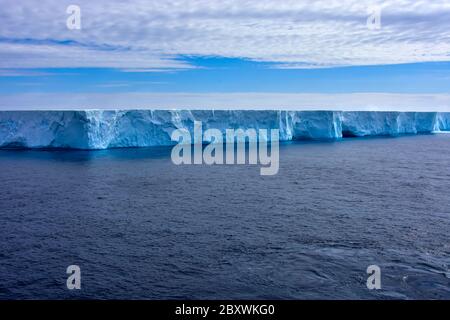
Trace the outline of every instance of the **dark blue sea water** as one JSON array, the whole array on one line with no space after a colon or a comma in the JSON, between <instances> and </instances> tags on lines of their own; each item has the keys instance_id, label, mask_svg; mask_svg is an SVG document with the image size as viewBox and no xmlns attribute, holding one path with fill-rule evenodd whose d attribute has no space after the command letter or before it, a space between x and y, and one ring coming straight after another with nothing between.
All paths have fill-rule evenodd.
<instances>
[{"instance_id":1,"label":"dark blue sea water","mask_svg":"<svg viewBox=\"0 0 450 320\"><path fill-rule=\"evenodd\" d=\"M393 138L355 139L326 143L289 143L281 146L279 175L261 177L258 166L174 166L168 148L124 149L101 151L0 151L0 299L124 298L183 299L304 299L316 298L333 299L450 298L450 134ZM73 264L81 267L81 290L69 291L66 287L66 267ZM368 290L366 268L373 263L381 267L381 290Z\"/></svg>"}]
</instances>

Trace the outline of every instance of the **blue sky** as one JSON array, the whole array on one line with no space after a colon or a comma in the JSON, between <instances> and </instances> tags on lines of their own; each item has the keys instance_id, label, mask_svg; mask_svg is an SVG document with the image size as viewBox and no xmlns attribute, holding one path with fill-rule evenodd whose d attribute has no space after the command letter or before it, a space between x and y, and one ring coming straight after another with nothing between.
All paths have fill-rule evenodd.
<instances>
[{"instance_id":1,"label":"blue sky","mask_svg":"<svg viewBox=\"0 0 450 320\"><path fill-rule=\"evenodd\" d=\"M44 106L79 107L107 107L105 95L112 95L108 103L116 101L131 105L179 105L184 100L190 106L214 104L214 99L223 101L220 106L241 105L244 100L251 106L261 103L300 106L314 105L325 108L336 97L338 107L347 101L354 106L366 107L400 105L399 99L407 101L411 108L450 107L450 2L443 0L430 1L410 0L367 1L347 0L336 1L268 0L253 1L235 0L168 0L90 1L42 0L38 3L27 1L0 0L0 108ZM71 14L65 11L72 3L80 8L80 29L69 29L66 24ZM380 24L374 29L369 26L376 14ZM393 94L394 101L389 101L387 94ZM180 100L171 104L174 95Z\"/></svg>"},{"instance_id":2,"label":"blue sky","mask_svg":"<svg viewBox=\"0 0 450 320\"><path fill-rule=\"evenodd\" d=\"M359 66L312 69L281 69L273 68L271 63L257 62L240 59L214 58L184 58L183 60L197 68L159 72L126 72L118 69L102 68L78 68L38 69L10 70L8 76L0 77L0 93L43 92L97 92L101 93L124 92L192 92L196 93L217 92L258 92L303 93L343 93L366 92L415 93L450 93L450 62L441 62L372 66Z\"/></svg>"}]
</instances>

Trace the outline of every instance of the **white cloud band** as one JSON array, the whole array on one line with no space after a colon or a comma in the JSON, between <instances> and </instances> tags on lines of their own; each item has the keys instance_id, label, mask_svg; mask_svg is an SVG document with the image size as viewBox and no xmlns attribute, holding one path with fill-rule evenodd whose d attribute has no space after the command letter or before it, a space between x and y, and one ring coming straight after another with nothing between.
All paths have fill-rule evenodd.
<instances>
[{"instance_id":1,"label":"white cloud band","mask_svg":"<svg viewBox=\"0 0 450 320\"><path fill-rule=\"evenodd\" d=\"M232 93L183 93L178 93L40 93L4 94L0 96L0 110L81 109L246 109L315 110L402 111L445 111L450 112L450 94L405 94L383 93L357 93L335 94L289 93L254 93L250 92Z\"/></svg>"},{"instance_id":2,"label":"white cloud band","mask_svg":"<svg viewBox=\"0 0 450 320\"><path fill-rule=\"evenodd\" d=\"M334 1L270 0L247 1L241 0L174 0L96 1L78 0L74 2L81 8L82 30L71 30L66 27L66 9L74 0L50 0L32 1L0 0L0 68L93 67L168 69L189 68L188 64L173 58L180 55L239 57L261 61L277 62L277 67L290 68L385 64L433 61L450 61L450 3L446 0L427 1L417 0L391 0L377 2L381 9L381 30L371 30L367 28L368 9L375 1L347 0Z\"/></svg>"}]
</instances>

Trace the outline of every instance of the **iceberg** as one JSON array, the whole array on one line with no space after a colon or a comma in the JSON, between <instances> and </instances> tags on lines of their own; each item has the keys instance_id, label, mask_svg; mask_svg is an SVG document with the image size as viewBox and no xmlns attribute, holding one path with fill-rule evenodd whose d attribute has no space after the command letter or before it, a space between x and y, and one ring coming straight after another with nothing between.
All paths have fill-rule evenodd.
<instances>
[{"instance_id":1,"label":"iceberg","mask_svg":"<svg viewBox=\"0 0 450 320\"><path fill-rule=\"evenodd\" d=\"M437 113L436 120L436 131L450 131L450 113L445 113L439 112L441 113Z\"/></svg>"},{"instance_id":2,"label":"iceberg","mask_svg":"<svg viewBox=\"0 0 450 320\"><path fill-rule=\"evenodd\" d=\"M342 133L343 137L380 136L395 136L407 134L413 134L430 133L439 130L436 120L437 116L437 113L429 112L342 112Z\"/></svg>"},{"instance_id":3,"label":"iceberg","mask_svg":"<svg viewBox=\"0 0 450 320\"><path fill-rule=\"evenodd\" d=\"M279 129L279 141L304 140L338 140L344 137L381 136L396 136L406 134L421 134L442 131L450 131L450 113L434 112L358 112L332 111L293 111L271 110L80 110L78 111L0 111L0 148L47 148L96 149L135 147L167 146L176 144L171 139L171 135L174 130L183 128L193 132L194 121L201 121L204 129L215 128L224 133L226 129Z\"/></svg>"}]
</instances>

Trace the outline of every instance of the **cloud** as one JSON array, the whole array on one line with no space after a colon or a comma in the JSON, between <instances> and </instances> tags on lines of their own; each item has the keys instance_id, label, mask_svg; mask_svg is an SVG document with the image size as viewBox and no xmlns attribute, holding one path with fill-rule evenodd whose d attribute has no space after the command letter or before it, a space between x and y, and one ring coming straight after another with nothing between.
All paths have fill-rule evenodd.
<instances>
[{"instance_id":1,"label":"cloud","mask_svg":"<svg viewBox=\"0 0 450 320\"><path fill-rule=\"evenodd\" d=\"M260 93L248 92L226 93L146 93L127 92L123 93L38 93L4 94L0 96L0 110L30 110L51 109L55 110L72 109L247 109L316 110L361 110L384 111L443 111L450 112L450 94L409 94L375 93L318 94L306 93ZM395 101L395 107L391 104Z\"/></svg>"},{"instance_id":2,"label":"cloud","mask_svg":"<svg viewBox=\"0 0 450 320\"><path fill-rule=\"evenodd\" d=\"M427 1L401 0L376 1L352 0L262 0L256 1L234 0L138 0L132 1L42 0L38 2L7 0L0 0L0 68L97 67L108 67L129 70L177 70L193 67L176 57L181 56L215 56L252 59L258 61L275 62L274 67L287 68L304 68L407 63L431 61L450 61L450 3L446 0ZM66 7L74 3L81 7L82 30L70 30L66 28ZM365 24L368 17L367 8L378 3L381 9L381 30L369 30Z\"/></svg>"},{"instance_id":3,"label":"cloud","mask_svg":"<svg viewBox=\"0 0 450 320\"><path fill-rule=\"evenodd\" d=\"M126 87L130 87L133 85L151 85L149 86L156 85L165 85L170 84L170 82L160 81L143 81L123 82L118 82L112 81L114 82L110 82L102 83L94 85L94 87L103 88L115 88Z\"/></svg>"},{"instance_id":4,"label":"cloud","mask_svg":"<svg viewBox=\"0 0 450 320\"><path fill-rule=\"evenodd\" d=\"M130 71L134 68L138 69L144 66L148 66L149 70L157 67L158 71L166 71L170 70L192 68L191 66L170 56L159 56L147 52L146 54L138 50L122 50L118 49L106 50L84 46L64 45L48 45L20 43L0 43L0 68L29 68L69 68L86 67L109 68L118 68Z\"/></svg>"},{"instance_id":5,"label":"cloud","mask_svg":"<svg viewBox=\"0 0 450 320\"><path fill-rule=\"evenodd\" d=\"M56 74L54 73L37 71L33 70L10 69L9 69L0 69L0 77L34 77L51 76Z\"/></svg>"}]
</instances>

